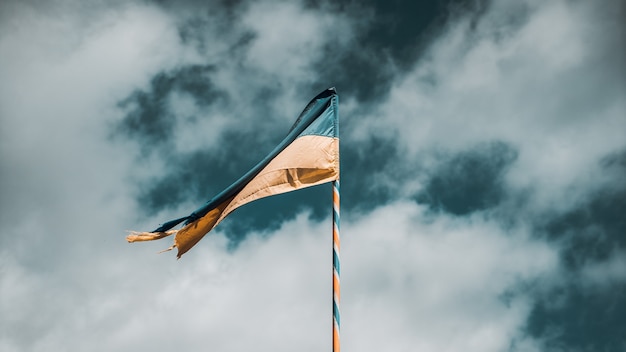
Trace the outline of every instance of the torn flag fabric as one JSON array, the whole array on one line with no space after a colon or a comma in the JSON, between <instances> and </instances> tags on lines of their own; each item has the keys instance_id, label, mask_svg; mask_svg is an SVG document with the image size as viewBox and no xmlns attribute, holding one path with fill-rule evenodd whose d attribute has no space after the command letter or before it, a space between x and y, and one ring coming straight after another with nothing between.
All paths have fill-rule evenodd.
<instances>
[{"instance_id":1,"label":"torn flag fabric","mask_svg":"<svg viewBox=\"0 0 626 352\"><path fill-rule=\"evenodd\" d=\"M329 88L319 94L307 105L294 124L285 139L267 156L238 180L191 214L165 223L152 232L140 232L132 231L127 237L128 242L155 240L175 234L174 244L167 250L178 248L178 259L190 249L229 214L239 207L258 199L288 192L336 180L339 178L338 98L335 89ZM181 223L185 223L179 230L172 229Z\"/></svg>"}]
</instances>

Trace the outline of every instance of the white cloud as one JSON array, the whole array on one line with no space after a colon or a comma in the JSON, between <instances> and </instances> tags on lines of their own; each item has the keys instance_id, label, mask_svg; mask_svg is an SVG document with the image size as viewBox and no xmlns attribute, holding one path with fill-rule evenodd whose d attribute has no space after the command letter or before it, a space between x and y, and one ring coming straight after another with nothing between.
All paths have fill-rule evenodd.
<instances>
[{"instance_id":1,"label":"white cloud","mask_svg":"<svg viewBox=\"0 0 626 352\"><path fill-rule=\"evenodd\" d=\"M256 234L233 253L226 252L226 241L218 232L209 237L177 264L168 253L158 256L138 245L104 259L102 252L97 255L94 270L77 270L79 282L67 277L54 284L43 276L18 274L21 268L12 263L8 268L12 275L2 280L14 307L28 307L25 311L4 307L14 328L25 328L36 315L40 333L21 341L5 337L5 344L32 342L32 350L125 350L147 349L164 351L176 346L192 349L212 348L227 351L270 350L278 351L317 350L329 347L331 262L330 219L317 223L302 215L271 234ZM498 351L508 347L511 339L518 337L527 317L531 302L522 295L516 295L516 285L549 275L556 267L556 252L545 244L530 239L521 231L502 234L503 230L480 219L459 220L442 218L429 222L416 204L395 203L354 222L344 220L342 260L342 337L345 350L377 351L385 347L404 352L421 346L424 350L451 351L462 349L470 351ZM33 290L41 292L45 300L33 301ZM26 280L13 288L18 276L24 275Z\"/></svg>"},{"instance_id":2,"label":"white cloud","mask_svg":"<svg viewBox=\"0 0 626 352\"><path fill-rule=\"evenodd\" d=\"M306 79L311 80L315 78L314 73L310 71L306 65L308 61L302 57L319 54L320 45L324 44L324 37L329 29L325 27L325 22L333 23L334 21L323 21L313 13L304 11L298 3L288 2L259 2L252 5L242 20L243 24L251 28L256 37L249 50L248 55L249 64L272 76L279 76L281 72L286 72L299 81Z\"/></svg>"},{"instance_id":3,"label":"white cloud","mask_svg":"<svg viewBox=\"0 0 626 352\"><path fill-rule=\"evenodd\" d=\"M125 7L91 14L90 22L79 16L62 22L44 12L26 12L13 35L0 36L0 87L1 149L3 182L2 221L24 231L19 241L10 242L6 235L1 238L3 243L18 248L29 242L53 248L69 239L67 232L81 228L77 233L84 233L85 228L102 221L97 211L84 215L84 210L108 207L107 214L124 214L115 207L130 208L127 185L119 182L126 178L133 156L107 143L107 121L114 121L120 114L114 104L145 81L161 67L175 64L186 57L176 51L178 41L171 23L163 13L148 7L130 5ZM47 46L41 47L42 42L66 45L68 40L76 44L58 52L52 49L52 59ZM77 30L76 25L85 25L84 31Z\"/></svg>"},{"instance_id":4,"label":"white cloud","mask_svg":"<svg viewBox=\"0 0 626 352\"><path fill-rule=\"evenodd\" d=\"M626 84L623 79L624 70L620 60L625 55L614 48L623 46L623 34L619 30L620 17L611 13L612 8L579 3L554 1L531 3L526 13L510 13L512 5L495 4L473 25L471 20L462 18L450 24L442 36L437 38L413 71L401 79L393 88L387 103L379 107L369 120L369 133L397 132L401 142L412 152L411 157L440 148L452 151L458 151L482 141L501 140L519 148L519 157L507 177L508 184L515 189L535 190L534 198L540 207L561 207L584 195L571 193L569 187L576 184L582 189L600 175L598 162L602 157L626 147ZM504 24L502 18L521 18Z\"/></svg>"},{"instance_id":5,"label":"white cloud","mask_svg":"<svg viewBox=\"0 0 626 352\"><path fill-rule=\"evenodd\" d=\"M557 267L556 251L543 243L531 240L523 231L508 232L477 217L469 219L435 218L430 223L417 205L410 203L397 203L380 209L359 220L357 224L347 226L344 244L344 294L346 303L343 316L346 323L344 331L346 349L373 351L389 348L400 351L421 349L428 351L494 351L506 349L526 321L531 302L525 296L514 296L508 303L504 297L508 291L516 292L518 284L549 274Z\"/></svg>"},{"instance_id":6,"label":"white cloud","mask_svg":"<svg viewBox=\"0 0 626 352\"><path fill-rule=\"evenodd\" d=\"M100 316L92 314L93 301L116 290L118 286L100 286L107 276L116 273L114 260L123 247L123 225L133 211L130 189L124 182L132 165L132 156L107 142L107 122L119 116L114 103L144 83L159 69L187 59L184 53L177 52L178 39L170 21L162 12L149 7L132 5L92 12L76 12L78 8L66 3L68 12L32 7L27 4L13 5L12 21L2 22L0 34L0 107L0 159L2 163L2 194L0 220L7 231L0 238L2 245L2 312L0 341L3 350L48 350L53 341L66 341L72 334L89 329L98 330ZM95 331L86 345L92 345L100 341L102 331ZM56 350L68 350L62 344Z\"/></svg>"}]
</instances>

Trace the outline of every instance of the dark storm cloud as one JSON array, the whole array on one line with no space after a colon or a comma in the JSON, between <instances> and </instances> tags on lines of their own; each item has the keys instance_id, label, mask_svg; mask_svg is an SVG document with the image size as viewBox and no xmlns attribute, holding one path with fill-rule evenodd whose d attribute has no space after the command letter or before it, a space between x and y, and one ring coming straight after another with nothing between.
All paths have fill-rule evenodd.
<instances>
[{"instance_id":1,"label":"dark storm cloud","mask_svg":"<svg viewBox=\"0 0 626 352\"><path fill-rule=\"evenodd\" d=\"M626 172L626 152L612 154L601 161L598 166L604 174L612 175L609 182L599 189L595 191L578 206L562 214L552 214L545 220L539 222L538 233L543 233L551 241L560 243L564 246L563 260L567 269L573 271L577 271L590 262L607 260L615 249L626 250L626 216L626 186L622 180Z\"/></svg>"},{"instance_id":2,"label":"dark storm cloud","mask_svg":"<svg viewBox=\"0 0 626 352\"><path fill-rule=\"evenodd\" d=\"M384 99L391 85L397 77L401 76L411 69L436 33L454 13L477 11L484 7L484 1L447 0L429 1L370 0L357 2L349 0L333 1L318 1L312 0L307 2L311 8L328 10L338 13L346 14L357 22L355 38L351 46L342 46L331 40L325 48L323 59L314 66L319 75L318 82L327 82L331 81L341 89L346 97L354 97L364 103L370 103L379 99ZM343 33L335 33L339 38Z\"/></svg>"},{"instance_id":3,"label":"dark storm cloud","mask_svg":"<svg viewBox=\"0 0 626 352\"><path fill-rule=\"evenodd\" d=\"M550 214L546 219L538 221L537 234L544 234L549 241L561 246L561 259L565 273L561 284L557 284L546 292L540 294L529 318L527 331L531 336L544 339L547 347L557 350L577 348L583 351L621 351L626 344L626 338L623 333L626 329L626 321L623 314L626 310L626 284L620 281L593 285L585 284L584 272L589 266L609 265L614 256L626 251L626 191L626 187L623 183L623 177L626 173L626 152L612 154L602 160L599 166L605 174L615 176L606 185L589 196L582 204L563 214Z\"/></svg>"},{"instance_id":4,"label":"dark storm cloud","mask_svg":"<svg viewBox=\"0 0 626 352\"><path fill-rule=\"evenodd\" d=\"M170 139L178 117L170 112L168 99L175 93L180 93L188 95L193 98L194 103L201 107L206 107L219 99L226 98L225 94L212 84L211 75L216 69L211 65L190 65L168 72L162 72L153 77L147 90L137 90L118 104L120 108L127 111L126 115L115 129L114 135L120 134L132 138L136 138L147 149L153 148L157 146L167 146Z\"/></svg>"},{"instance_id":5,"label":"dark storm cloud","mask_svg":"<svg viewBox=\"0 0 626 352\"><path fill-rule=\"evenodd\" d=\"M388 202L394 197L393 190L384 183L377 182L379 178L394 174L398 182L407 176L400 172L395 172L401 164L405 162L400 156L400 147L389 138L381 136L371 136L367 140L355 143L344 143L341 150L342 174L343 183L342 190L346 210L369 211Z\"/></svg>"},{"instance_id":6,"label":"dark storm cloud","mask_svg":"<svg viewBox=\"0 0 626 352\"><path fill-rule=\"evenodd\" d=\"M326 184L304 189L298 192L287 193L258 200L236 210L231 217L226 218L220 225L220 229L229 240L229 245L231 249L235 248L254 231L268 234L279 229L286 221L295 219L297 215L304 211L308 212L311 220L328 218L332 210L327 202L332 193L331 185Z\"/></svg>"},{"instance_id":7,"label":"dark storm cloud","mask_svg":"<svg viewBox=\"0 0 626 352\"><path fill-rule=\"evenodd\" d=\"M497 206L506 197L503 178L508 168L517 158L517 151L508 144L501 142L492 142L478 145L468 150L460 152L447 160L438 168L433 176L427 181L424 191L419 193L416 198L419 203L427 204L432 210L447 212L456 215L466 215L478 210L482 210Z\"/></svg>"},{"instance_id":8,"label":"dark storm cloud","mask_svg":"<svg viewBox=\"0 0 626 352\"><path fill-rule=\"evenodd\" d=\"M626 249L626 220L624 216L626 212L626 188L620 189L611 188L599 191L580 207L550 220L546 227L547 234L552 240L562 242L565 247L563 260L568 268L572 270L577 270L590 261L600 261L608 259L612 252L616 249Z\"/></svg>"},{"instance_id":9,"label":"dark storm cloud","mask_svg":"<svg viewBox=\"0 0 626 352\"><path fill-rule=\"evenodd\" d=\"M626 338L624 334L626 330L626 322L623 317L626 307L626 284L622 283L614 284L609 288L590 291L581 289L575 282L550 292L540 300L533 309L528 322L527 331L531 336L542 339L549 350L560 351L622 351L626 343Z\"/></svg>"}]
</instances>

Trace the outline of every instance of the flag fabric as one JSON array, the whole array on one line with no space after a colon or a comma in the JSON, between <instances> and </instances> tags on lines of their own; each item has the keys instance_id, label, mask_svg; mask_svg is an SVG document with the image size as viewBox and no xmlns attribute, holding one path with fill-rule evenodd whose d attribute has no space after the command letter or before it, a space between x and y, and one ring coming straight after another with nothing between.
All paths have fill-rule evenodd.
<instances>
[{"instance_id":1,"label":"flag fabric","mask_svg":"<svg viewBox=\"0 0 626 352\"><path fill-rule=\"evenodd\" d=\"M268 155L242 177L191 214L165 223L152 232L140 232L132 231L127 237L128 242L155 240L175 234L174 243L168 250L178 248L178 259L190 249L229 214L239 207L255 200L337 180L339 175L338 97L334 88L329 88L312 99L302 112L283 141ZM182 223L183 227L177 230L172 229Z\"/></svg>"}]
</instances>

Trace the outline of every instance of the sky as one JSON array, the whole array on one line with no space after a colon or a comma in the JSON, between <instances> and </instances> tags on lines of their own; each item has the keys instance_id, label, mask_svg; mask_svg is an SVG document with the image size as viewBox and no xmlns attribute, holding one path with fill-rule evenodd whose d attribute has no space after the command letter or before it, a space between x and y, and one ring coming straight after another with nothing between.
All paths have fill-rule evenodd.
<instances>
[{"instance_id":1,"label":"sky","mask_svg":"<svg viewBox=\"0 0 626 352\"><path fill-rule=\"evenodd\" d=\"M140 244L125 243L126 230L152 230L165 221L189 214L244 173L279 143L308 101L322 90L335 86L340 97L341 183L341 344L344 351L607 352L626 350L626 3L622 0L590 1L563 0L441 1L324 0L96 1L52 0L0 2L0 268L0 351L322 351L331 349L332 305L332 192L329 184L256 201L235 211L178 262L173 252L156 253L172 245L170 239Z\"/></svg>"}]
</instances>

